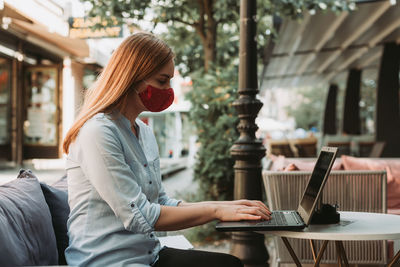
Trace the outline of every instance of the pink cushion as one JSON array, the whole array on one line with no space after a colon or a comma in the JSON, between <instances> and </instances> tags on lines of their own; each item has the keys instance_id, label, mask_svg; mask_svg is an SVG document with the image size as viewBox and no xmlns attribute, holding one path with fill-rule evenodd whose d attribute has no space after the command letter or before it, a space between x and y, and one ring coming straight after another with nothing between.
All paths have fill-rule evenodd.
<instances>
[{"instance_id":1,"label":"pink cushion","mask_svg":"<svg viewBox=\"0 0 400 267\"><path fill-rule=\"evenodd\" d=\"M299 171L312 171L314 168L316 161L306 161L299 159L290 159L290 163L288 159L287 158L286 163L287 165L291 164L291 163L296 165ZM336 159L332 167L332 170L343 170L343 168L340 159Z\"/></svg>"},{"instance_id":2,"label":"pink cushion","mask_svg":"<svg viewBox=\"0 0 400 267\"><path fill-rule=\"evenodd\" d=\"M350 156L342 155L342 162L345 170L386 170L387 174L387 205L388 209L400 209L400 160L380 159L372 159L358 158Z\"/></svg>"},{"instance_id":3,"label":"pink cushion","mask_svg":"<svg viewBox=\"0 0 400 267\"><path fill-rule=\"evenodd\" d=\"M280 171L284 169L285 167L285 156L281 155L277 156L272 154L271 153L270 158L272 161L273 162L271 168L272 171Z\"/></svg>"},{"instance_id":4,"label":"pink cushion","mask_svg":"<svg viewBox=\"0 0 400 267\"><path fill-rule=\"evenodd\" d=\"M396 215L400 215L400 209L389 209L388 208L387 213Z\"/></svg>"},{"instance_id":5,"label":"pink cushion","mask_svg":"<svg viewBox=\"0 0 400 267\"><path fill-rule=\"evenodd\" d=\"M341 158L343 166L345 170L370 170L369 165L369 159L364 159L352 157L353 156L342 155ZM384 167L383 170L385 169Z\"/></svg>"},{"instance_id":6,"label":"pink cushion","mask_svg":"<svg viewBox=\"0 0 400 267\"><path fill-rule=\"evenodd\" d=\"M291 163L285 167L284 171L298 171L299 169L295 164Z\"/></svg>"},{"instance_id":7,"label":"pink cushion","mask_svg":"<svg viewBox=\"0 0 400 267\"><path fill-rule=\"evenodd\" d=\"M310 161L308 160L292 158L285 158L285 156L279 155L280 156L271 155L270 157L273 162L271 169L271 170L276 171L284 171L282 170L289 171L312 171L314 168L315 164L315 160ZM343 170L343 167L340 159L336 159L332 167L332 170Z\"/></svg>"}]
</instances>

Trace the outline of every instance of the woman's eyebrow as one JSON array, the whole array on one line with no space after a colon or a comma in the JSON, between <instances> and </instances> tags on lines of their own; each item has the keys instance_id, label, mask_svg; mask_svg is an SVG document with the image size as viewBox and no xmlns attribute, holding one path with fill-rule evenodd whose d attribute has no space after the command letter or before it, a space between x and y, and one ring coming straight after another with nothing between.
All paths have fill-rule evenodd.
<instances>
[{"instance_id":1,"label":"woman's eyebrow","mask_svg":"<svg viewBox=\"0 0 400 267\"><path fill-rule=\"evenodd\" d=\"M167 74L160 74L160 76L163 76L169 79L170 77L171 79L171 76Z\"/></svg>"}]
</instances>

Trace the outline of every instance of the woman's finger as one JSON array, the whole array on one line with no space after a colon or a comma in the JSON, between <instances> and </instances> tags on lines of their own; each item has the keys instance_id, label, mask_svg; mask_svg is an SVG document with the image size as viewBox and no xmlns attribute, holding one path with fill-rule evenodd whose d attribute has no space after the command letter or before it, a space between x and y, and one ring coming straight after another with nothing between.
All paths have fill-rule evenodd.
<instances>
[{"instance_id":1,"label":"woman's finger","mask_svg":"<svg viewBox=\"0 0 400 267\"><path fill-rule=\"evenodd\" d=\"M269 209L264 203L260 201L256 201L257 204L266 210L270 213L270 210Z\"/></svg>"},{"instance_id":2,"label":"woman's finger","mask_svg":"<svg viewBox=\"0 0 400 267\"><path fill-rule=\"evenodd\" d=\"M270 218L270 216L269 215L262 212L259 208L253 207L246 207L238 210L238 212L242 213L255 215L260 216L261 216L262 219L269 220Z\"/></svg>"},{"instance_id":3,"label":"woman's finger","mask_svg":"<svg viewBox=\"0 0 400 267\"><path fill-rule=\"evenodd\" d=\"M257 201L262 207L269 211L269 208L261 201Z\"/></svg>"},{"instance_id":4,"label":"woman's finger","mask_svg":"<svg viewBox=\"0 0 400 267\"><path fill-rule=\"evenodd\" d=\"M260 220L262 219L261 216L249 214L242 214L240 220Z\"/></svg>"},{"instance_id":5,"label":"woman's finger","mask_svg":"<svg viewBox=\"0 0 400 267\"><path fill-rule=\"evenodd\" d=\"M270 217L271 213L260 205L259 205L252 206L253 210L254 208L256 212L260 212L265 215L265 216Z\"/></svg>"},{"instance_id":6,"label":"woman's finger","mask_svg":"<svg viewBox=\"0 0 400 267\"><path fill-rule=\"evenodd\" d=\"M269 209L262 201L256 200L241 200L241 202L243 205L250 206L256 206L261 208L265 210L267 214L271 214L270 210Z\"/></svg>"},{"instance_id":7,"label":"woman's finger","mask_svg":"<svg viewBox=\"0 0 400 267\"><path fill-rule=\"evenodd\" d=\"M251 206L254 207L258 207L262 209L265 214L270 215L271 213L271 212L268 208L263 202L259 201L251 201Z\"/></svg>"}]
</instances>

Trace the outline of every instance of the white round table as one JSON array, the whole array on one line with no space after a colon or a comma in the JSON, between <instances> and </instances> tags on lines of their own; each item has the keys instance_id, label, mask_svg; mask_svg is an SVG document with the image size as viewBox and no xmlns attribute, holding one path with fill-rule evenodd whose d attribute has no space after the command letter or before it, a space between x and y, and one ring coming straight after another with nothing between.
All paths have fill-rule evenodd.
<instances>
[{"instance_id":1,"label":"white round table","mask_svg":"<svg viewBox=\"0 0 400 267\"><path fill-rule=\"evenodd\" d=\"M400 239L400 215L395 215L378 213L356 212L340 212L340 222L336 224L316 225L310 225L302 230L284 231L271 231L261 232L264 234L271 234L281 237L297 266L302 266L286 238L293 238L315 240L325 240L317 256L312 242L311 245L315 261L315 266L318 266L328 241L335 241L338 258L339 263L343 262L345 266L348 266L347 258L343 246L342 241L349 240L393 240ZM388 266L392 266L400 257L400 250L394 257Z\"/></svg>"}]
</instances>

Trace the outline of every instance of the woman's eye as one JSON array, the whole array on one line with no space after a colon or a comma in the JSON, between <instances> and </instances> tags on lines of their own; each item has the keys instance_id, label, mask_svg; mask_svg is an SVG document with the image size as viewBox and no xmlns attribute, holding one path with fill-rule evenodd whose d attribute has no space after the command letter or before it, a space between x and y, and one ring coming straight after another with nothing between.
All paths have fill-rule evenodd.
<instances>
[{"instance_id":1,"label":"woman's eye","mask_svg":"<svg viewBox=\"0 0 400 267\"><path fill-rule=\"evenodd\" d=\"M161 80L157 81L162 85L166 84L167 81L159 81Z\"/></svg>"}]
</instances>

